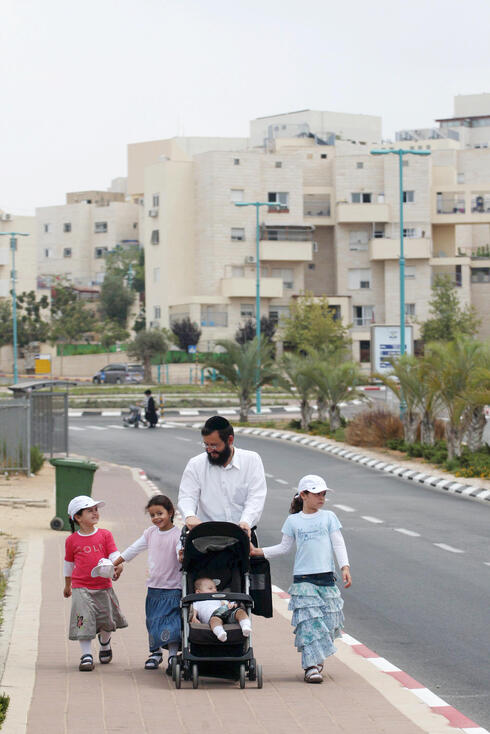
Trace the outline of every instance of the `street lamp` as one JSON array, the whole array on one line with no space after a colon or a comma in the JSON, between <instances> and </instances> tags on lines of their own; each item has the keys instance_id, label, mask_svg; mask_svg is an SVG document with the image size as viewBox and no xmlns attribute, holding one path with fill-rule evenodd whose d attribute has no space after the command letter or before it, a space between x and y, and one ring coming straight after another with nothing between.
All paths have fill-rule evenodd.
<instances>
[{"instance_id":1,"label":"street lamp","mask_svg":"<svg viewBox=\"0 0 490 734\"><path fill-rule=\"evenodd\" d=\"M257 382L260 377L261 358L260 354L261 340L261 327L260 304L260 234L259 213L260 207L266 206L270 209L275 209L279 210L288 208L283 204L272 202L258 202L235 202L235 206L254 206L256 210L256 325L257 347L258 352L257 357ZM256 391L256 413L261 414L261 390L258 384Z\"/></svg>"},{"instance_id":2,"label":"street lamp","mask_svg":"<svg viewBox=\"0 0 490 734\"><path fill-rule=\"evenodd\" d=\"M399 166L399 190L400 236L399 270L400 288L400 355L405 355L405 268L404 245L403 222L403 155L412 155L427 156L431 154L431 151L427 150L385 149L387 150L370 150L371 155L385 155L392 154L398 156ZM406 404L401 393L400 400L400 413L402 417L406 409Z\"/></svg>"},{"instance_id":3,"label":"street lamp","mask_svg":"<svg viewBox=\"0 0 490 734\"><path fill-rule=\"evenodd\" d=\"M18 380L17 351L17 320L16 297L16 281L15 258L15 254L17 247L17 236L29 236L29 234L17 232L1 232L0 236L10 236L10 247L12 255L12 268L11 272L12 288L12 310L13 332L13 345L14 367L13 374L14 384L16 384Z\"/></svg>"}]
</instances>

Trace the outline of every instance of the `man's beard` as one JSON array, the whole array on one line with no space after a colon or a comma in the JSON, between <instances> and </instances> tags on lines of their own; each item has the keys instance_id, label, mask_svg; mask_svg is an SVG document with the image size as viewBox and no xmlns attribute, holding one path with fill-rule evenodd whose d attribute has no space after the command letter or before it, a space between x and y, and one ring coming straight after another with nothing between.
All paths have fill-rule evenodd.
<instances>
[{"instance_id":1,"label":"man's beard","mask_svg":"<svg viewBox=\"0 0 490 734\"><path fill-rule=\"evenodd\" d=\"M208 460L210 464L220 466L224 466L227 462L231 456L232 449L231 449L230 445L225 445L225 447L222 451L217 454L219 456L213 457L209 451L207 454Z\"/></svg>"}]
</instances>

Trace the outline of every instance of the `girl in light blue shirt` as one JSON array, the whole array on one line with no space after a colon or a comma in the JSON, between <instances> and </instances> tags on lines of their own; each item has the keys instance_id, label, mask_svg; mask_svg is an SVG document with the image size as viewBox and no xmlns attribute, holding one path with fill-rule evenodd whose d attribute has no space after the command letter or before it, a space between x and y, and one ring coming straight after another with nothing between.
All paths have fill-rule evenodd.
<instances>
[{"instance_id":1,"label":"girl in light blue shirt","mask_svg":"<svg viewBox=\"0 0 490 734\"><path fill-rule=\"evenodd\" d=\"M280 544L264 548L253 548L250 555L263 555L269 559L288 552L296 541L293 583L288 590L291 596L289 604L295 635L295 645L302 656L302 666L304 670L304 680L309 683L322 683L323 660L337 651L332 641L340 635L344 625L343 602L339 590L335 584L335 568L334 555L340 568L345 589L352 583L346 547L341 532L341 524L334 512L322 510L328 488L324 479L316 475L306 475L299 481L298 490L291 504L290 513L282 528L282 540Z\"/></svg>"}]
</instances>

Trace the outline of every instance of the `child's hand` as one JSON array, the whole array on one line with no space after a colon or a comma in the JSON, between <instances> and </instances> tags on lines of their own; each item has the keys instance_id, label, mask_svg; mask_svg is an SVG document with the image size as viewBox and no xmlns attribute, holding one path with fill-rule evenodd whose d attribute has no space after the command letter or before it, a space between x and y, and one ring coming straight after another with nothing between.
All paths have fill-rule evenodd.
<instances>
[{"instance_id":1,"label":"child's hand","mask_svg":"<svg viewBox=\"0 0 490 734\"><path fill-rule=\"evenodd\" d=\"M344 584L344 588L347 588L351 586L352 582L352 580L349 566L344 566L341 570L343 582Z\"/></svg>"},{"instance_id":2,"label":"child's hand","mask_svg":"<svg viewBox=\"0 0 490 734\"><path fill-rule=\"evenodd\" d=\"M64 599L65 598L69 598L72 594L71 585L65 585L63 592Z\"/></svg>"},{"instance_id":3,"label":"child's hand","mask_svg":"<svg viewBox=\"0 0 490 734\"><path fill-rule=\"evenodd\" d=\"M178 552L178 559L181 564L183 560L183 549L180 549Z\"/></svg>"},{"instance_id":4,"label":"child's hand","mask_svg":"<svg viewBox=\"0 0 490 734\"><path fill-rule=\"evenodd\" d=\"M116 581L118 580L123 571L123 566L122 564L115 566L113 580Z\"/></svg>"},{"instance_id":5,"label":"child's hand","mask_svg":"<svg viewBox=\"0 0 490 734\"><path fill-rule=\"evenodd\" d=\"M264 556L263 550L254 546L251 543L250 550L250 556L255 557L260 556Z\"/></svg>"}]
</instances>

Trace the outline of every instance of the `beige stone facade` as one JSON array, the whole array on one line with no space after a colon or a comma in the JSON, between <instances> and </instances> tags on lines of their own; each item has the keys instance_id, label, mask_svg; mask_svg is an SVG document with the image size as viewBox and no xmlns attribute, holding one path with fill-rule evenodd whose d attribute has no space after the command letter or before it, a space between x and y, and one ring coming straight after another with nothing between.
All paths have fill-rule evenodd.
<instances>
[{"instance_id":1,"label":"beige stone facade","mask_svg":"<svg viewBox=\"0 0 490 734\"><path fill-rule=\"evenodd\" d=\"M29 235L26 237L18 235L15 255L16 287L16 293L36 291L37 265L37 249L35 216L20 216L0 209L0 232L5 233L15 232ZM0 299L9 298L12 287L11 273L12 267L11 237L6 234L0 237Z\"/></svg>"},{"instance_id":2,"label":"beige stone facade","mask_svg":"<svg viewBox=\"0 0 490 734\"><path fill-rule=\"evenodd\" d=\"M392 155L372 156L369 150L402 146L408 151L431 150L431 156L405 155L403 169L403 220L405 259L405 295L407 323L413 323L415 340L419 338L419 323L428 317L432 281L438 273L448 273L457 285L461 303L475 305L482 320L480 337L490 336L489 302L490 282L490 149L485 149L484 138L490 134L490 110L485 99L471 100L471 109L478 109L478 122L461 136L458 126L441 123L435 130L402 131L396 144L382 144L380 118L305 111L252 121L250 139L178 138L129 146L129 194L144 201L143 234L146 256L146 291L148 324L168 327L173 320L188 316L203 329L199 349L212 349L217 339L233 337L239 324L255 313L257 264L255 206L239 207L234 204L258 201L283 204L281 212L265 206L260 209L260 277L261 313L279 321L287 313L292 300L307 291L328 296L345 324L352 324L353 353L369 369L370 325L399 323L399 289L400 209L398 156Z\"/></svg>"}]
</instances>

